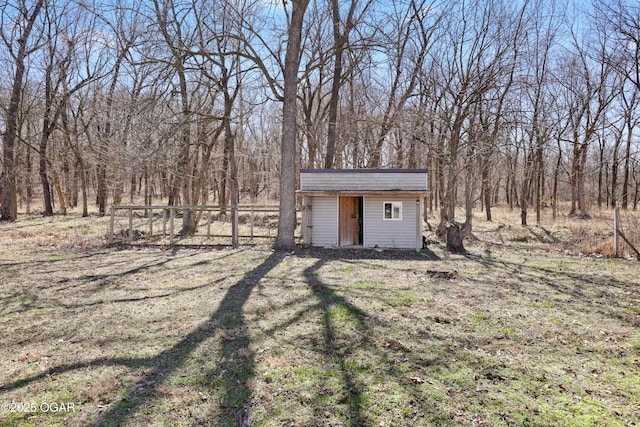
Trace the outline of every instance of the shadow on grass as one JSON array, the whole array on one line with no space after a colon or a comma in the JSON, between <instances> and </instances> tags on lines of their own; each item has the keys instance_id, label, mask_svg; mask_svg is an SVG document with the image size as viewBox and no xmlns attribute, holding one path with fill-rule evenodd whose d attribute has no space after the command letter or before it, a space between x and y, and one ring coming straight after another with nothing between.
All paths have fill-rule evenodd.
<instances>
[{"instance_id":1,"label":"shadow on grass","mask_svg":"<svg viewBox=\"0 0 640 427\"><path fill-rule=\"evenodd\" d=\"M187 252L180 254L176 251L167 252L167 256L158 256L156 252L142 253L141 258L126 258L103 265L100 259L114 251L87 251L71 256L64 256L51 260L43 260L39 259L12 263L0 263L0 280L2 280L3 268L9 276L13 271L37 271L44 278L52 278L47 281L42 281L28 287L18 287L11 293L0 297L1 304L0 313L4 314L25 312L30 310L54 307L71 308L96 305L107 303L132 302L141 300L162 298L208 286L209 284L188 288L182 288L159 295L149 295L113 300L100 300L77 304L64 304L57 298L44 298L43 290L59 292L72 290L76 296L84 295L89 298L96 292L116 286L125 278L140 274L164 269L171 262L198 256L202 252ZM172 269L173 272L185 271L192 268L198 268L235 255L247 249L241 249L204 260L202 260ZM9 303L17 298L21 299L19 306L9 308ZM90 270L85 274L75 275L84 270ZM108 269L103 274L97 271ZM90 267L86 267L85 262L89 262Z\"/></svg>"},{"instance_id":2,"label":"shadow on grass","mask_svg":"<svg viewBox=\"0 0 640 427\"><path fill-rule=\"evenodd\" d=\"M129 368L145 367L145 374L129 387L122 397L94 421L92 425L122 425L143 406L157 397L157 389L169 376L183 365L201 343L220 332L219 327L234 329L233 337L223 333L223 357L217 371L224 371L226 380L215 385L224 388L224 396L220 402L217 425L234 425L249 412L249 399L251 394L248 384L254 373L254 360L249 348L249 340L243 316L243 307L257 283L275 267L279 264L286 254L274 252L259 265L247 273L234 285L227 290L216 311L212 313L208 320L171 347L153 357L147 358L126 358L116 357L95 359L90 361L54 367L40 374L15 381L10 384L0 386L0 391L7 391L21 388L50 375L99 366L125 366ZM234 363L231 356L238 353L242 348L245 359L242 363Z\"/></svg>"},{"instance_id":3,"label":"shadow on grass","mask_svg":"<svg viewBox=\"0 0 640 427\"><path fill-rule=\"evenodd\" d=\"M609 317L619 319L636 327L640 326L640 316L628 310L631 298L640 282L630 283L623 282L610 275L586 270L582 272L571 272L549 266L539 266L526 264L493 257L467 253L463 258L480 264L493 271L503 271L505 275L512 279L511 288L529 296L535 291L535 287L526 285L530 283L540 283L557 294L569 296L572 300L583 304L589 311L598 311ZM553 293L540 294L540 299L553 299ZM481 278L476 278L475 281L490 283ZM560 299L557 304L561 305L565 302Z\"/></svg>"},{"instance_id":4,"label":"shadow on grass","mask_svg":"<svg viewBox=\"0 0 640 427\"><path fill-rule=\"evenodd\" d=\"M97 306L105 304L132 303L166 298L180 294L194 291L209 287L213 284L217 284L222 282L228 277L224 276L211 282L195 286L177 289L171 292L166 292L161 294L151 295L145 295L138 297L133 297L107 300L99 299L100 300L85 303L73 304L59 304L59 306L66 309L73 308L77 308L93 306Z\"/></svg>"},{"instance_id":5,"label":"shadow on grass","mask_svg":"<svg viewBox=\"0 0 640 427\"><path fill-rule=\"evenodd\" d=\"M318 258L328 260L393 260L436 261L442 259L427 246L419 252L412 249L402 249L354 248L324 248L310 247L308 248L299 248L295 251L297 256Z\"/></svg>"},{"instance_id":6,"label":"shadow on grass","mask_svg":"<svg viewBox=\"0 0 640 427\"><path fill-rule=\"evenodd\" d=\"M248 381L254 374L253 357L248 348L249 341L246 331L242 310L256 284L284 258L285 254L274 252L261 264L247 273L236 284L229 288L218 308L207 321L176 344L153 358L150 364L152 369L146 374L109 410L101 416L95 425L120 425L145 403L150 401L155 397L158 386L177 369L182 366L195 349L206 339L215 334L215 325L233 327L236 332L234 337L225 337L221 370L227 369L228 380L219 384L225 387L224 397L220 404L218 418L227 425L233 424L248 411L250 392ZM247 357L244 363L232 363L229 356L243 348Z\"/></svg>"},{"instance_id":7,"label":"shadow on grass","mask_svg":"<svg viewBox=\"0 0 640 427\"><path fill-rule=\"evenodd\" d=\"M395 422L405 417L403 425L418 421L422 417L438 417L433 414L435 401L425 401L425 394L420 388L421 380L417 377L413 383L409 372L420 372L429 367L446 369L451 358L447 344L449 337L440 337L430 333L430 338L434 344L427 355L405 345L403 341L411 342L408 336L396 331L394 323L382 318L376 313L369 313L351 301L348 295L341 294L349 289L340 285L336 288L320 279L322 270L334 260L333 254L323 257L321 253L319 258L303 271L304 276L313 296L318 301L310 309L319 311L322 328L321 353L329 363L327 369L337 371L340 376L341 390L331 390L341 396L338 401L346 406L346 425L357 426L379 425L377 415L371 414L372 406L385 401L385 397L375 396L371 393L381 384L397 399L399 393L404 396L403 402L387 401L388 407L397 406L398 411L408 411L406 415L399 415ZM316 413L316 425L322 425L327 413ZM419 260L426 260L422 255L413 253L403 255ZM363 259L380 259L374 251L372 256ZM362 360L363 354L367 354L366 359ZM414 411L416 418L411 418ZM427 326L428 320L422 326Z\"/></svg>"},{"instance_id":8,"label":"shadow on grass","mask_svg":"<svg viewBox=\"0 0 640 427\"><path fill-rule=\"evenodd\" d=\"M366 320L366 312L351 303L331 289L318 279L317 273L328 260L320 258L316 263L304 270L304 275L314 295L319 301L318 305L322 313L324 354L337 366L342 378L349 408L349 421L351 425L358 426L364 425L362 401L363 385L358 383L356 376L352 374L346 363L348 357L359 343L352 342L345 345L339 345L338 336L338 328L332 313L335 308L345 311L349 317L355 319L357 328L366 343L368 339Z\"/></svg>"}]
</instances>

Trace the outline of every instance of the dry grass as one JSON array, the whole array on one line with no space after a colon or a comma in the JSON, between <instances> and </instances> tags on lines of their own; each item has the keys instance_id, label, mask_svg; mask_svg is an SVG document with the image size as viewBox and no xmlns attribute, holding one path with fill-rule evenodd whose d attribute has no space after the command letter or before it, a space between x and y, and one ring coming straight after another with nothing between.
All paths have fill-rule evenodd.
<instances>
[{"instance_id":1,"label":"dry grass","mask_svg":"<svg viewBox=\"0 0 640 427\"><path fill-rule=\"evenodd\" d=\"M592 213L591 218L587 220L562 214L553 220L550 209L544 209L540 224L535 224L535 215L530 213L529 225L525 227L518 225L520 221L520 211L515 209L511 211L503 207L492 208L493 222L487 222L484 218L482 213L476 213L474 219L474 231L478 240L489 244L515 244L524 243L524 246L540 248L546 250L556 250L575 255L590 255L610 257L614 256L613 238L614 234L613 225L613 210L603 210ZM622 228L626 236L636 248L640 250L640 212L629 211L621 213ZM635 252L627 245L623 243L621 249L623 257L636 258Z\"/></svg>"},{"instance_id":2,"label":"dry grass","mask_svg":"<svg viewBox=\"0 0 640 427\"><path fill-rule=\"evenodd\" d=\"M1 425L213 425L298 426L565 425L634 425L640 417L640 337L639 263L590 255L607 233L605 225L566 218L524 228L513 224L516 213L498 210L492 223L476 220L475 238L467 242L468 254L451 256L435 243L423 252L299 250L294 253L274 253L265 245L210 250L117 248L103 247L106 219L73 217L46 219L25 216L13 224L0 224L0 343L0 402L35 403L36 412L0 412ZM72 402L74 411L43 412L41 404Z\"/></svg>"}]
</instances>

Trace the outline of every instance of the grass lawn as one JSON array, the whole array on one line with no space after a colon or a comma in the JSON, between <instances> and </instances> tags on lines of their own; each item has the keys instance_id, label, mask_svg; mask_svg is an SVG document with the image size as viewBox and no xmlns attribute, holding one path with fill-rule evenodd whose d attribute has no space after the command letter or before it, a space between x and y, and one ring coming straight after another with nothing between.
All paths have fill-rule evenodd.
<instances>
[{"instance_id":1,"label":"grass lawn","mask_svg":"<svg viewBox=\"0 0 640 427\"><path fill-rule=\"evenodd\" d=\"M275 253L266 245L208 250L144 248L109 248L102 245L107 219L70 217L47 219L26 216L14 223L0 224L0 426L121 426L515 426L634 426L640 418L640 262L583 255L566 249L563 232L536 227L522 228L494 240L501 227L484 224L487 234L467 243L467 255L450 255L434 242L424 252L300 249L292 253Z\"/></svg>"}]
</instances>

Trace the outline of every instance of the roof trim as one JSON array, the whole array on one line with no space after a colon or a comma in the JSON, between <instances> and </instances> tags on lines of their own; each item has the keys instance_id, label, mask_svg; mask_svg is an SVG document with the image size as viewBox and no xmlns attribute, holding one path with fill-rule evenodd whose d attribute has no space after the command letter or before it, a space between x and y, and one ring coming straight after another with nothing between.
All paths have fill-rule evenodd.
<instances>
[{"instance_id":1,"label":"roof trim","mask_svg":"<svg viewBox=\"0 0 640 427\"><path fill-rule=\"evenodd\" d=\"M306 168L304 169L300 169L300 173L427 173L429 169L405 169L399 168L391 169L371 168L343 169L314 169Z\"/></svg>"},{"instance_id":2,"label":"roof trim","mask_svg":"<svg viewBox=\"0 0 640 427\"><path fill-rule=\"evenodd\" d=\"M296 190L296 193L300 195L315 196L326 196L330 195L347 196L370 196L374 195L389 196L415 196L426 195L431 192L427 190L356 190Z\"/></svg>"}]
</instances>

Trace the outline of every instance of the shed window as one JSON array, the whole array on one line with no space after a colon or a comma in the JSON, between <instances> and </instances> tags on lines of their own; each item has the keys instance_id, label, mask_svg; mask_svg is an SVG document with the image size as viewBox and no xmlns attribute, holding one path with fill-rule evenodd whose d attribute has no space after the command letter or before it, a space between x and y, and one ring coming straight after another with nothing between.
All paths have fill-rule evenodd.
<instances>
[{"instance_id":1,"label":"shed window","mask_svg":"<svg viewBox=\"0 0 640 427\"><path fill-rule=\"evenodd\" d=\"M402 202L384 202L383 207L384 207L383 212L383 220L402 220Z\"/></svg>"}]
</instances>

